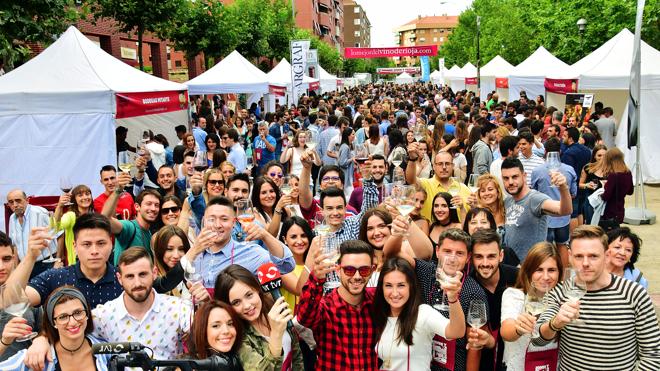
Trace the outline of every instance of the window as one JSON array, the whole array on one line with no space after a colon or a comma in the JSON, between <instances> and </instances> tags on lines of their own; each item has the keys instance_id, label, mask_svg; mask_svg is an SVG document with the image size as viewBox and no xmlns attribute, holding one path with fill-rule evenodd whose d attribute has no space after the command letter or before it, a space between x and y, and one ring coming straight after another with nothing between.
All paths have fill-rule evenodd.
<instances>
[{"instance_id":1,"label":"window","mask_svg":"<svg viewBox=\"0 0 660 371\"><path fill-rule=\"evenodd\" d=\"M355 43L355 47L360 47L360 43L358 42L359 43Z\"/></svg>"},{"instance_id":2,"label":"window","mask_svg":"<svg viewBox=\"0 0 660 371\"><path fill-rule=\"evenodd\" d=\"M355 37L359 37L361 36L361 32L359 31L354 31L354 35Z\"/></svg>"},{"instance_id":3,"label":"window","mask_svg":"<svg viewBox=\"0 0 660 371\"><path fill-rule=\"evenodd\" d=\"M175 63L175 67L180 68L182 67L182 61L180 60L176 60Z\"/></svg>"},{"instance_id":4,"label":"window","mask_svg":"<svg viewBox=\"0 0 660 371\"><path fill-rule=\"evenodd\" d=\"M444 42L444 37L440 37L440 42Z\"/></svg>"},{"instance_id":5,"label":"window","mask_svg":"<svg viewBox=\"0 0 660 371\"><path fill-rule=\"evenodd\" d=\"M418 40L421 42L425 42L427 40L423 37L422 37Z\"/></svg>"},{"instance_id":6,"label":"window","mask_svg":"<svg viewBox=\"0 0 660 371\"><path fill-rule=\"evenodd\" d=\"M422 29L420 30L419 31L420 34L425 34L426 30Z\"/></svg>"},{"instance_id":7,"label":"window","mask_svg":"<svg viewBox=\"0 0 660 371\"><path fill-rule=\"evenodd\" d=\"M433 42L437 42L438 40L437 36L436 38L435 36L433 39Z\"/></svg>"},{"instance_id":8,"label":"window","mask_svg":"<svg viewBox=\"0 0 660 371\"><path fill-rule=\"evenodd\" d=\"M361 24L361 20L358 18L356 19L354 19L354 25L359 25Z\"/></svg>"},{"instance_id":9,"label":"window","mask_svg":"<svg viewBox=\"0 0 660 371\"><path fill-rule=\"evenodd\" d=\"M360 12L360 8L357 6L356 5L353 9L355 14L361 13Z\"/></svg>"}]
</instances>

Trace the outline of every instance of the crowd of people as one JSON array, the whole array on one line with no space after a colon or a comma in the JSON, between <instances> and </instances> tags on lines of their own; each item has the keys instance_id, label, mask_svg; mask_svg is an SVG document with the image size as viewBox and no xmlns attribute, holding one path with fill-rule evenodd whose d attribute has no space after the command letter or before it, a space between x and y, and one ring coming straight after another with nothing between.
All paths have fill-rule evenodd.
<instances>
[{"instance_id":1,"label":"crowd of people","mask_svg":"<svg viewBox=\"0 0 660 371\"><path fill-rule=\"evenodd\" d=\"M98 169L104 192L93 196L89 185L77 185L62 194L54 211L30 204L20 188L6 195L12 213L7 234L0 232L1 335L0 366L1 370L108 370L116 356L95 352L100 343L140 343L154 360L216 359L228 370L660 370L660 330L646 280L636 265L643 241L623 223L625 196L633 193L632 176L613 140L616 131L612 109L597 103L593 114L567 116L522 92L518 101L504 102L495 92L482 99L467 91L418 83L406 85L369 85L301 97L299 104L266 112L261 101L233 112L219 96L192 97L190 124L175 127L180 142L170 145L164 135L146 132L135 148L126 142L128 128L117 127L118 170L112 163Z\"/></svg>"}]
</instances>

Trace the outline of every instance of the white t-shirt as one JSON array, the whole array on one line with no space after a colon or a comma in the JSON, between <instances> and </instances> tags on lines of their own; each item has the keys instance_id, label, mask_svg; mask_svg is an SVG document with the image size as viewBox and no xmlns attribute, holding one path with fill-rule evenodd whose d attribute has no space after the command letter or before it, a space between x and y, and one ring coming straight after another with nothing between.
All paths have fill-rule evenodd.
<instances>
[{"instance_id":1,"label":"white t-shirt","mask_svg":"<svg viewBox=\"0 0 660 371\"><path fill-rule=\"evenodd\" d=\"M558 344L554 341L542 347L535 346L530 343L530 335L525 335L513 342L509 342L505 341L505 345L503 357L503 361L507 366L507 371L525 371L525 356L527 348L534 351L542 351L557 348ZM525 295L520 289L512 288L507 288L502 295L501 320L503 322L508 319L515 319L523 312L524 308Z\"/></svg>"},{"instance_id":2,"label":"white t-shirt","mask_svg":"<svg viewBox=\"0 0 660 371\"><path fill-rule=\"evenodd\" d=\"M430 370L432 344L432 340L436 333L445 338L445 330L450 321L440 313L427 304L421 304L419 307L416 326L413 332L413 344L409 350L410 358L408 359L408 345L403 342L398 343L396 340L398 333L398 325L396 317L389 317L385 328L379 341L376 346L376 350L379 358L385 361L389 359L391 361L389 370L408 370L408 360L410 364L409 370ZM388 370L383 365L380 370Z\"/></svg>"}]
</instances>

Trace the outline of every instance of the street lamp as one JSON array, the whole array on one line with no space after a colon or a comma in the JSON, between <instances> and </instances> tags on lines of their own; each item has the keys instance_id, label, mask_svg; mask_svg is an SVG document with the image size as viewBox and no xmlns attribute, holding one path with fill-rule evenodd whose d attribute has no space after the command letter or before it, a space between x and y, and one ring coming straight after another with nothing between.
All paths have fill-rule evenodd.
<instances>
[{"instance_id":1,"label":"street lamp","mask_svg":"<svg viewBox=\"0 0 660 371\"><path fill-rule=\"evenodd\" d=\"M477 96L480 96L480 27L481 17L477 15L476 19L477 33L477 45L476 43L477 49L477 53L476 57L477 61Z\"/></svg>"},{"instance_id":2,"label":"street lamp","mask_svg":"<svg viewBox=\"0 0 660 371\"><path fill-rule=\"evenodd\" d=\"M583 44L583 38L588 21L583 18L581 18L577 21L576 25L577 25L580 36L580 43L581 49L584 49Z\"/></svg>"}]
</instances>

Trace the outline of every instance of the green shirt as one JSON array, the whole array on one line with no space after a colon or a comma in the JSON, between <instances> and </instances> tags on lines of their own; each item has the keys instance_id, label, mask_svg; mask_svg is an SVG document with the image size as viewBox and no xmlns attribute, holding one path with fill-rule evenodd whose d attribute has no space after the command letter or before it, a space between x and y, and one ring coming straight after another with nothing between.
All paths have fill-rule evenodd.
<instances>
[{"instance_id":1,"label":"green shirt","mask_svg":"<svg viewBox=\"0 0 660 371\"><path fill-rule=\"evenodd\" d=\"M128 221L124 220L118 220L122 225L122 229L119 234L115 235L114 254L114 262L115 266L118 264L119 258L122 252L130 247L139 246L145 248L153 261L154 256L150 244L152 235L151 231L147 230L141 228L136 220L132 220Z\"/></svg>"}]
</instances>

